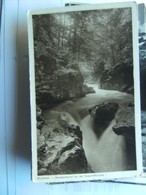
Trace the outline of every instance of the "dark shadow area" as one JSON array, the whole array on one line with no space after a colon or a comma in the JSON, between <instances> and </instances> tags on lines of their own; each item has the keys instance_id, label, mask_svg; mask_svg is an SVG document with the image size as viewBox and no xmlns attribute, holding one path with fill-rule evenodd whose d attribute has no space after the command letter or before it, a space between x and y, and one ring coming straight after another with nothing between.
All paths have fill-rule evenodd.
<instances>
[{"instance_id":1,"label":"dark shadow area","mask_svg":"<svg viewBox=\"0 0 146 195\"><path fill-rule=\"evenodd\" d=\"M126 143L127 153L127 157L129 165L131 165L130 168L131 166L131 170L135 170L139 167L137 167L136 158L136 147L135 142L130 140L127 138L126 139Z\"/></svg>"},{"instance_id":2,"label":"dark shadow area","mask_svg":"<svg viewBox=\"0 0 146 195\"><path fill-rule=\"evenodd\" d=\"M140 58L140 87L141 103L141 123L142 143L142 154L143 162L143 166L146 167L146 116L146 85L145 87L146 83L146 37L145 39L146 34L144 31L143 33L139 33L139 42ZM144 27L144 24L143 25Z\"/></svg>"},{"instance_id":3,"label":"dark shadow area","mask_svg":"<svg viewBox=\"0 0 146 195\"><path fill-rule=\"evenodd\" d=\"M17 43L17 91L16 106L17 112L16 127L14 145L14 150L16 154L24 158L30 159L31 157L31 135L30 114L30 101L29 80L29 69L28 48L28 43L27 34L26 30L25 25L22 24L22 26L18 26Z\"/></svg>"},{"instance_id":4,"label":"dark shadow area","mask_svg":"<svg viewBox=\"0 0 146 195\"><path fill-rule=\"evenodd\" d=\"M141 59L140 74L140 83L141 99L141 121L142 133L141 131L142 135L142 152L143 162L143 166L146 167L146 116L145 118L146 112L146 60L142 61ZM146 172L145 169L144 172Z\"/></svg>"},{"instance_id":5,"label":"dark shadow area","mask_svg":"<svg viewBox=\"0 0 146 195\"><path fill-rule=\"evenodd\" d=\"M146 110L146 59L142 60L140 62L140 83L141 97L141 108L142 110Z\"/></svg>"}]
</instances>

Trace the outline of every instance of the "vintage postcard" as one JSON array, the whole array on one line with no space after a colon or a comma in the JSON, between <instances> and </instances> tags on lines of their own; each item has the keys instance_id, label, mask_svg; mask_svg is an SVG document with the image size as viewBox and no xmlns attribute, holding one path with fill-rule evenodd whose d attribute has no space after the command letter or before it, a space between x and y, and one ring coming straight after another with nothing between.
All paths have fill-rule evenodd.
<instances>
[{"instance_id":1,"label":"vintage postcard","mask_svg":"<svg viewBox=\"0 0 146 195\"><path fill-rule=\"evenodd\" d=\"M142 138L142 152L143 160L144 176L146 176L146 90L145 86L146 80L146 9L144 4L140 4L138 8L139 8L139 35L138 39L139 43L139 51L140 69L140 82L141 106L141 116Z\"/></svg>"},{"instance_id":2,"label":"vintage postcard","mask_svg":"<svg viewBox=\"0 0 146 195\"><path fill-rule=\"evenodd\" d=\"M138 29L137 4L132 3L120 3L76 6L47 10L28 11L28 18L30 84L31 114L32 150L32 175L33 181L40 182L65 182L121 178L126 177L139 176L142 172L141 135L140 110L139 74L138 33Z\"/></svg>"}]
</instances>

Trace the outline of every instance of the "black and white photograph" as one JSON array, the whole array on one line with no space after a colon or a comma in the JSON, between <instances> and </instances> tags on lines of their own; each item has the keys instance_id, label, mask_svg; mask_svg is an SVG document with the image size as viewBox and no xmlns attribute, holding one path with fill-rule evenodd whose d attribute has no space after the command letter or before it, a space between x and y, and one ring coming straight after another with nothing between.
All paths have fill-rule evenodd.
<instances>
[{"instance_id":1,"label":"black and white photograph","mask_svg":"<svg viewBox=\"0 0 146 195\"><path fill-rule=\"evenodd\" d=\"M31 108L32 126L32 144L33 168L36 172L37 177L48 178L52 176L68 176L77 175L81 177L79 180L85 180L81 176L86 175L89 181L88 175L101 175L105 173L137 172L138 168L138 162L137 157L140 149L136 149L140 132L140 105L139 98L137 93L139 90L135 84L135 78L138 78L138 69L135 69L135 64L140 60L134 54L134 50L135 46L134 39L135 34L133 16L134 13L132 3L128 4L123 4L115 4L108 6L86 6L74 6L74 8L67 7L56 11L31 13L31 27L29 41L32 40L29 46L31 51L30 68L31 93L34 92L31 96L32 110Z\"/></svg>"},{"instance_id":2,"label":"black and white photograph","mask_svg":"<svg viewBox=\"0 0 146 195\"><path fill-rule=\"evenodd\" d=\"M140 69L140 82L141 106L141 125L142 133L141 131L142 137L142 150L143 162L144 172L146 175L146 89L145 85L146 81L146 9L144 4L140 4L138 8L139 8L139 35L138 39L139 43L139 51Z\"/></svg>"}]
</instances>

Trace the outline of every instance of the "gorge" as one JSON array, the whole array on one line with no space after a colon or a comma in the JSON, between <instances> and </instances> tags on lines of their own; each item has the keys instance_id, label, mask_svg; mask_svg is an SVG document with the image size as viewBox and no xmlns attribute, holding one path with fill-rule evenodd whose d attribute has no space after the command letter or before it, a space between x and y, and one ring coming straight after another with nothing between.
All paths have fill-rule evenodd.
<instances>
[{"instance_id":1,"label":"gorge","mask_svg":"<svg viewBox=\"0 0 146 195\"><path fill-rule=\"evenodd\" d=\"M98 89L97 85L90 84L89 86L94 88L95 93L88 94L84 97L75 99L61 103L43 112L42 115L44 122L44 124L41 130L41 133L44 138L44 142L41 146L45 143L47 148L46 150L45 159L41 160L41 156L39 159L40 163L40 174L48 174L47 168L53 174L59 174L59 172L54 172L58 166L58 171L62 170L61 174L69 173L106 172L122 171L129 170L136 170L135 143L135 139L131 144L128 138L123 135L118 135L114 133L113 128L116 124L117 116L113 117L105 129L100 137L96 134L95 127L94 118L90 114L88 110L92 107L103 103L116 102L119 106L119 110L123 109L124 107L128 108L129 103L133 103L133 95L117 91L106 90ZM54 165L51 171L51 164ZM130 111L132 116L134 113ZM72 129L70 134L69 129ZM58 159L57 161L56 156Z\"/></svg>"},{"instance_id":2,"label":"gorge","mask_svg":"<svg viewBox=\"0 0 146 195\"><path fill-rule=\"evenodd\" d=\"M37 147L38 175L44 175L65 174L121 171L132 170L136 170L135 132L134 109L134 87L133 64L134 60L133 53L133 32L131 8L116 8L110 9L92 10L45 14L33 16L35 76L35 80L37 132Z\"/></svg>"}]
</instances>

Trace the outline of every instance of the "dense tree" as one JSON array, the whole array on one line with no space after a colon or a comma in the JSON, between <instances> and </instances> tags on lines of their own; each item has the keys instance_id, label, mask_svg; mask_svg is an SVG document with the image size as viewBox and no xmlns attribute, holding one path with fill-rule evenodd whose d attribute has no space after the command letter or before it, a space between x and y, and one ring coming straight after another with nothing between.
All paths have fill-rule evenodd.
<instances>
[{"instance_id":1,"label":"dense tree","mask_svg":"<svg viewBox=\"0 0 146 195\"><path fill-rule=\"evenodd\" d=\"M90 82L97 81L101 76L103 72L112 69L122 63L127 65L127 63L132 64L132 27L131 8L121 8L119 9L96 10L88 11L79 11L73 12L57 13L37 15L33 16L34 43L36 74L36 82L38 86L43 84L41 83L47 83L51 86L53 85L51 79L56 78L62 74L66 73L72 74L76 74L76 71L83 76L85 81Z\"/></svg>"},{"instance_id":2,"label":"dense tree","mask_svg":"<svg viewBox=\"0 0 146 195\"><path fill-rule=\"evenodd\" d=\"M42 62L45 69L48 64L49 70L55 68L56 64L65 66L69 63L75 61L79 62L83 61L95 66L95 69L98 69L98 63L100 68L101 64L107 66L114 66L118 63L122 61L127 60L132 58L132 35L131 30L132 30L130 13L130 9L120 9L102 10L96 11L70 12L54 14L42 15L34 16L34 29L35 51L35 56L38 62Z\"/></svg>"}]
</instances>

